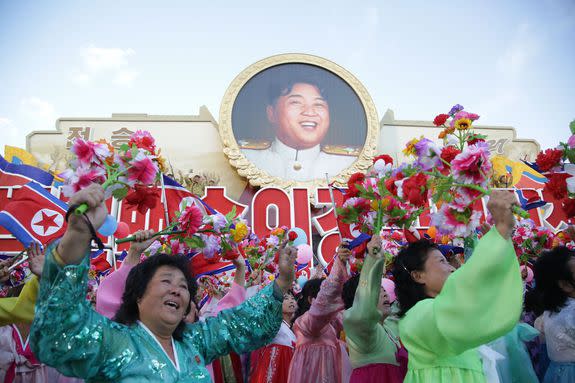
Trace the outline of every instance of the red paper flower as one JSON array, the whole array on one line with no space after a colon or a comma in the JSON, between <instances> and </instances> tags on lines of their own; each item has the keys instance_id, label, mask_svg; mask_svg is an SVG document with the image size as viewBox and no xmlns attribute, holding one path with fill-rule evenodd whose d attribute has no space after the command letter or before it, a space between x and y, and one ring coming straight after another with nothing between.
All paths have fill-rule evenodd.
<instances>
[{"instance_id":1,"label":"red paper flower","mask_svg":"<svg viewBox=\"0 0 575 383\"><path fill-rule=\"evenodd\" d=\"M203 216L199 208L193 205L187 207L182 213L178 219L180 225L180 229L185 231L186 235L191 236L195 234L201 225Z\"/></svg>"},{"instance_id":2,"label":"red paper flower","mask_svg":"<svg viewBox=\"0 0 575 383\"><path fill-rule=\"evenodd\" d=\"M447 120L450 116L447 114L440 114L436 116L433 122L435 126L440 126L444 125Z\"/></svg>"},{"instance_id":3,"label":"red paper flower","mask_svg":"<svg viewBox=\"0 0 575 383\"><path fill-rule=\"evenodd\" d=\"M563 209L565 213L568 218L572 218L575 217L575 199L567 198L566 199L562 201Z\"/></svg>"},{"instance_id":4,"label":"red paper flower","mask_svg":"<svg viewBox=\"0 0 575 383\"><path fill-rule=\"evenodd\" d=\"M356 184L360 184L364 181L365 177L365 174L364 174L360 172L352 174L348 181L348 191L346 194L347 197L354 197L358 195L359 191L356 187Z\"/></svg>"},{"instance_id":5,"label":"red paper flower","mask_svg":"<svg viewBox=\"0 0 575 383\"><path fill-rule=\"evenodd\" d=\"M152 154L155 154L155 150L156 148L155 144L155 140L151 134L147 131L138 130L130 136L129 146L136 145L138 148L146 150Z\"/></svg>"},{"instance_id":6,"label":"red paper flower","mask_svg":"<svg viewBox=\"0 0 575 383\"><path fill-rule=\"evenodd\" d=\"M571 176L566 173L553 173L547 177L549 181L545 185L544 190L552 194L556 199L560 200L568 196L567 185L565 180Z\"/></svg>"},{"instance_id":7,"label":"red paper flower","mask_svg":"<svg viewBox=\"0 0 575 383\"><path fill-rule=\"evenodd\" d=\"M559 149L548 149L544 151L541 151L538 155L536 159L536 163L539 168L541 172L546 172L559 165L561 160L563 156L563 151Z\"/></svg>"},{"instance_id":8,"label":"red paper flower","mask_svg":"<svg viewBox=\"0 0 575 383\"><path fill-rule=\"evenodd\" d=\"M154 209L156 205L159 194L156 188L150 188L144 185L136 184L133 192L126 196L126 201L129 206L136 208L139 213L144 214L150 209Z\"/></svg>"},{"instance_id":9,"label":"red paper flower","mask_svg":"<svg viewBox=\"0 0 575 383\"><path fill-rule=\"evenodd\" d=\"M288 234L288 240L291 242L295 241L298 237L298 234L296 232L292 231L291 230Z\"/></svg>"},{"instance_id":10,"label":"red paper flower","mask_svg":"<svg viewBox=\"0 0 575 383\"><path fill-rule=\"evenodd\" d=\"M428 196L428 192L427 185L428 177L421 173L417 173L404 181L402 186L404 198L413 205L418 206L423 206L427 202Z\"/></svg>"},{"instance_id":11,"label":"red paper flower","mask_svg":"<svg viewBox=\"0 0 575 383\"><path fill-rule=\"evenodd\" d=\"M376 156L373 160L374 165L379 159L383 160L385 164L393 164L393 158L390 156L386 154L384 154L382 155Z\"/></svg>"},{"instance_id":12,"label":"red paper flower","mask_svg":"<svg viewBox=\"0 0 575 383\"><path fill-rule=\"evenodd\" d=\"M404 178L404 176L400 171L395 177L389 178L385 180L385 185L388 191L395 196L399 195L398 194L398 187L395 182Z\"/></svg>"},{"instance_id":13,"label":"red paper flower","mask_svg":"<svg viewBox=\"0 0 575 383\"><path fill-rule=\"evenodd\" d=\"M448 146L444 147L441 153L441 159L447 163L451 163L456 156L462 152L459 149L454 146Z\"/></svg>"}]
</instances>

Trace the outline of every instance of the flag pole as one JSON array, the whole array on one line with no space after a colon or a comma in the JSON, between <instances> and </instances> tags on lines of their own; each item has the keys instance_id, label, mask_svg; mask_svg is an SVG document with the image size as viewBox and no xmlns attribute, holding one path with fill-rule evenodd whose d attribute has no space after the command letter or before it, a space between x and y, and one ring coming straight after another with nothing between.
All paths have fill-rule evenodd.
<instances>
[{"instance_id":1,"label":"flag pole","mask_svg":"<svg viewBox=\"0 0 575 383\"><path fill-rule=\"evenodd\" d=\"M166 227L170 224L168 208L167 203L165 188L164 178L164 174L162 172L160 177L161 181L161 198L164 210L165 222L165 227Z\"/></svg>"},{"instance_id":2,"label":"flag pole","mask_svg":"<svg viewBox=\"0 0 575 383\"><path fill-rule=\"evenodd\" d=\"M329 192L331 200L333 212L336 219L336 227L340 240L341 243L343 240L341 233L337 224L338 214L337 216L336 205L332 187L331 186L329 180L329 176L327 172L326 174L325 172L327 185L329 189Z\"/></svg>"}]
</instances>

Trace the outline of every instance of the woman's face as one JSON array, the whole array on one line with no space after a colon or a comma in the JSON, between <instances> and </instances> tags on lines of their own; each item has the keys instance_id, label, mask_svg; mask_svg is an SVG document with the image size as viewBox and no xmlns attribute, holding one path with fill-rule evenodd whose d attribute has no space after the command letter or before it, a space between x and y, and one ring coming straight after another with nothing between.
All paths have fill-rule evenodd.
<instances>
[{"instance_id":1,"label":"woman's face","mask_svg":"<svg viewBox=\"0 0 575 383\"><path fill-rule=\"evenodd\" d=\"M282 306L282 309L283 313L294 314L297 309L297 303L293 295L289 294L285 294Z\"/></svg>"},{"instance_id":2,"label":"woman's face","mask_svg":"<svg viewBox=\"0 0 575 383\"><path fill-rule=\"evenodd\" d=\"M424 271L415 271L411 273L416 282L424 284L426 293L428 296L433 297L437 296L441 291L445 282L447 279L455 269L452 265L451 266L440 251L436 249L434 249L429 252L427 259L424 264Z\"/></svg>"},{"instance_id":3,"label":"woman's face","mask_svg":"<svg viewBox=\"0 0 575 383\"><path fill-rule=\"evenodd\" d=\"M156 328L170 329L174 330L183 319L190 303L190 295L186 279L182 271L174 267L168 266L161 266L156 271L154 275L147 285L145 293L138 302L139 316L141 321L148 327L152 329Z\"/></svg>"},{"instance_id":4,"label":"woman's face","mask_svg":"<svg viewBox=\"0 0 575 383\"><path fill-rule=\"evenodd\" d=\"M391 310L391 304L389 296L387 292L384 287L381 287L380 291L378 305L378 309L382 312L382 316L384 320L390 314Z\"/></svg>"}]
</instances>

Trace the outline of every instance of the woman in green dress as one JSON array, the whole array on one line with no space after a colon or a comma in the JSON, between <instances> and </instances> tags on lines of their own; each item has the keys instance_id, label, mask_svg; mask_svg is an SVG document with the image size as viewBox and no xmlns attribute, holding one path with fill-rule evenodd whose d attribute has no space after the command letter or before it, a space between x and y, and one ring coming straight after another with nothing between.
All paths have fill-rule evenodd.
<instances>
[{"instance_id":1,"label":"woman in green dress","mask_svg":"<svg viewBox=\"0 0 575 383\"><path fill-rule=\"evenodd\" d=\"M294 276L294 263L297 252L292 246L280 250L279 277L255 296L237 307L222 311L218 316L193 324L186 324L183 319L189 311L196 287L184 257L161 255L151 257L132 269L128 277L122 304L116 317L121 323L114 322L94 311L86 299L89 264L90 240L106 218L107 211L101 186L92 185L72 196L70 206L87 202L90 208L85 216L70 215L67 230L62 239L48 247L31 336L32 349L40 361L56 368L65 375L79 377L91 382L211 382L210 376L204 366L216 358L231 352L244 353L259 348L273 339L281 324L283 295L291 287Z\"/></svg>"},{"instance_id":2,"label":"woman in green dress","mask_svg":"<svg viewBox=\"0 0 575 383\"><path fill-rule=\"evenodd\" d=\"M464 383L484 383L485 379L482 363L477 348L509 332L519 320L522 308L522 281L518 263L510 237L515 221L511 209L516 202L512 192L494 191L487 206L495 223L494 227L480 240L471 258L457 272L434 245L425 241L419 241L411 244L400 252L395 262L393 273L395 277L397 298L399 302L401 318L399 324L400 338L409 353L408 371L405 382Z\"/></svg>"}]
</instances>

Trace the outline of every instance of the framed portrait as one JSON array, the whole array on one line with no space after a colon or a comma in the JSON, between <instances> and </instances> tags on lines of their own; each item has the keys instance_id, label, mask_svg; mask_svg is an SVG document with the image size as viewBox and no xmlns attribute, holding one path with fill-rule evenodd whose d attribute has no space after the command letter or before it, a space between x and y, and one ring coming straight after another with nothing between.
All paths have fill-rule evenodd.
<instances>
[{"instance_id":1,"label":"framed portrait","mask_svg":"<svg viewBox=\"0 0 575 383\"><path fill-rule=\"evenodd\" d=\"M318 186L326 184L326 173L331 183L343 184L355 172L367 170L376 151L379 131L379 122L374 104L366 89L351 73L334 63L320 57L302 54L286 54L267 58L252 65L239 74L232 82L225 95L221 107L219 129L225 153L240 175L246 177L251 184L257 186L276 186L286 188L293 186Z\"/></svg>"}]
</instances>

